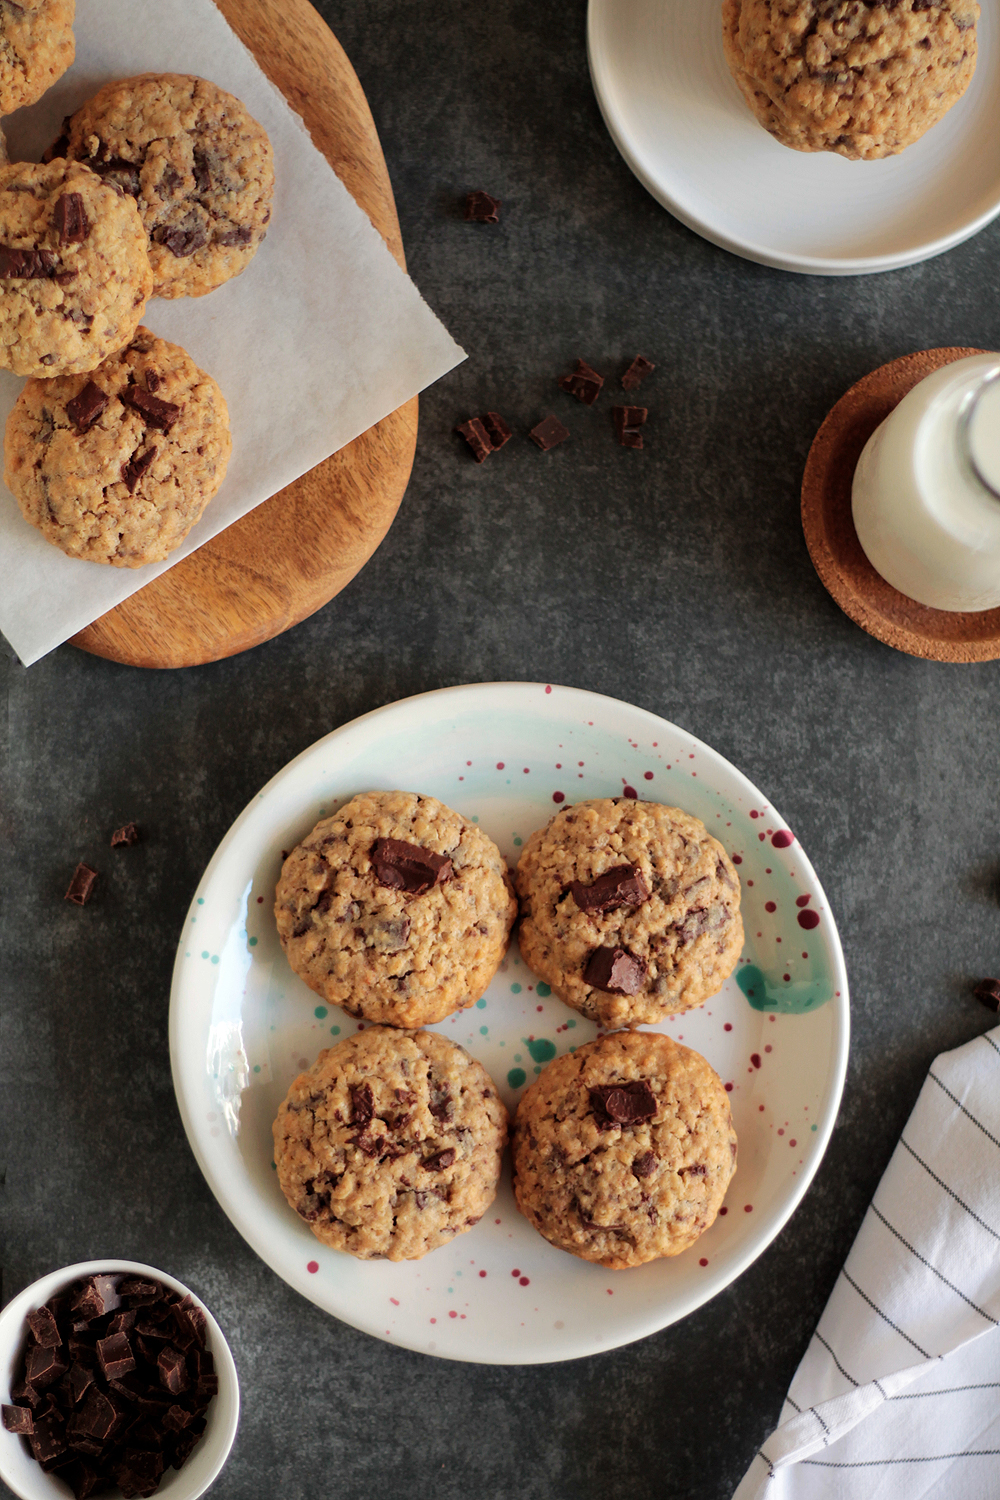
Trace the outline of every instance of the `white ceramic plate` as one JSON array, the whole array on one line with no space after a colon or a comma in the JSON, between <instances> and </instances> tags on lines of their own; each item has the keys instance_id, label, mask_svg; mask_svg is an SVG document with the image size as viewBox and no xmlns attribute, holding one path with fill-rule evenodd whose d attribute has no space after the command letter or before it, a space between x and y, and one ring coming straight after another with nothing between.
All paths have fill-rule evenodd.
<instances>
[{"instance_id":1,"label":"white ceramic plate","mask_svg":"<svg viewBox=\"0 0 1000 1500\"><path fill-rule=\"evenodd\" d=\"M638 708L578 690L532 684L492 684L432 692L373 712L327 736L295 759L258 794L226 835L197 888L178 950L171 997L170 1046L176 1092L191 1147L219 1202L247 1241L280 1276L318 1306L369 1333L409 1348L457 1359L512 1364L567 1359L622 1345L686 1315L726 1286L759 1255L792 1213L820 1162L836 1117L846 1066L849 1030L847 981L838 935L821 888L801 849L762 794L720 756L680 729ZM361 790L394 788L430 793L481 823L513 865L522 841L564 802L623 793L680 806L700 817L740 862L747 941L741 966L716 998L661 1028L706 1055L728 1085L739 1139L739 1168L718 1221L687 1254L624 1272L609 1272L550 1247L516 1211L507 1171L494 1209L475 1228L416 1263L362 1262L322 1246L282 1199L272 1161L271 1123L292 1079L356 1023L312 993L289 969L277 939L272 908L282 857L318 820ZM434 1028L467 1047L487 1067L511 1110L546 1060L596 1036L596 1028L540 986L513 947L483 1000Z\"/></svg>"},{"instance_id":2,"label":"white ceramic plate","mask_svg":"<svg viewBox=\"0 0 1000 1500\"><path fill-rule=\"evenodd\" d=\"M588 49L593 84L609 133L631 169L652 195L686 225L709 240L746 258L784 270L827 275L849 275L896 269L939 254L980 231L1000 210L1000 0L981 0L977 71L964 97L925 136L897 156L874 162L852 162L830 153L801 153L778 144L753 118L726 66L722 48L721 0L589 0Z\"/></svg>"}]
</instances>

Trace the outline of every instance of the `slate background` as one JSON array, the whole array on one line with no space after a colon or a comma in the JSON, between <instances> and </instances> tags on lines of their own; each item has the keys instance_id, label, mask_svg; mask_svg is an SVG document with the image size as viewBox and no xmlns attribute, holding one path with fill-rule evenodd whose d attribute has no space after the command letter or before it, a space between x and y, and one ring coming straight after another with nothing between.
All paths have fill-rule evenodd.
<instances>
[{"instance_id":1,"label":"slate background","mask_svg":"<svg viewBox=\"0 0 1000 1500\"><path fill-rule=\"evenodd\" d=\"M796 277L741 261L696 237L662 210L630 175L602 126L585 65L584 5L320 0L368 93L394 185L411 275L471 358L422 397L417 463L397 521L372 562L337 599L304 624L244 657L170 674L125 669L64 646L26 672L0 642L6 708L0 858L3 867L2 1162L3 1301L46 1270L99 1254L149 1260L204 1295L229 1335L242 1379L243 1415L235 1450L212 1495L456 1500L470 1492L486 1500L726 1500L767 1433L932 1057L990 1026L969 985L998 968L997 665L942 666L899 655L859 631L828 598L809 563L797 515L802 464L822 416L853 380L896 355L938 345L1000 346L1000 221L950 254L911 269L859 280ZM182 1132L168 1073L167 1002L173 953L191 891L217 843L253 792L318 736L385 702L449 684L499 679L553 680L621 697L674 721L710 743L759 785L800 835L837 913L853 988L853 1049L840 1119L816 1181L787 1229L737 1284L681 1324L619 1351L561 1366L495 1369L449 1363L388 1347L325 1316L286 1287L237 1236L203 1182ZM658 364L641 397L651 410L642 455L615 446L606 413L575 405L552 385L578 355L613 374L640 350ZM501 456L477 467L451 427L489 406L503 411L519 433ZM480 186L504 200L498 229L463 224L460 198ZM521 435L548 410L560 413L573 439L543 456ZM61 899L77 859L101 868L99 894L82 912ZM143 825L144 845L110 856L107 832L130 817Z\"/></svg>"}]
</instances>

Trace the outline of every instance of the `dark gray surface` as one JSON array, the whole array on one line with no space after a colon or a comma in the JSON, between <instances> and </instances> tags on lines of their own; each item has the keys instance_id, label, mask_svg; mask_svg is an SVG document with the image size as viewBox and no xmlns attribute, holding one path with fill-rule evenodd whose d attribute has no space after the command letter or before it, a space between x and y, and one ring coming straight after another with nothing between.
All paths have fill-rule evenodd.
<instances>
[{"instance_id":1,"label":"dark gray surface","mask_svg":"<svg viewBox=\"0 0 1000 1500\"><path fill-rule=\"evenodd\" d=\"M726 1500L769 1428L932 1057L989 1027L969 982L998 968L997 665L945 666L907 658L868 638L839 612L814 575L799 528L798 491L806 452L825 411L856 378L898 354L940 345L1000 346L999 223L943 258L886 276L843 280L794 277L734 258L683 229L633 179L606 135L588 83L582 6L324 1L320 6L357 68L382 136L413 278L471 358L423 396L415 473L396 524L372 562L342 595L304 625L243 657L173 674L127 670L63 647L26 672L0 644L8 711L3 833L3 1300L50 1268L109 1253L152 1262L202 1293L227 1331L242 1379L243 1415L235 1450L212 1495L516 1500ZM256 1259L217 1207L187 1147L172 1094L165 1038L171 961L191 891L217 843L250 796L293 755L332 728L393 699L446 685L497 678L557 681L621 697L675 721L730 757L779 807L811 856L839 921L853 988L853 1049L840 1121L816 1181L787 1229L736 1285L683 1323L626 1349L562 1366L503 1369L450 1364L383 1345L317 1312ZM641 396L651 409L644 453L622 451L612 440L607 396L590 412L553 385L578 355L614 377L638 350L658 363ZM476 467L451 427L486 407L502 410L518 433L502 454ZM504 200L500 227L465 226L457 205L476 186ZM571 427L572 441L543 456L522 435L549 410ZM77 859L101 869L97 896L83 911L61 900ZM143 825L143 845L111 855L108 832L130 817Z\"/></svg>"}]
</instances>

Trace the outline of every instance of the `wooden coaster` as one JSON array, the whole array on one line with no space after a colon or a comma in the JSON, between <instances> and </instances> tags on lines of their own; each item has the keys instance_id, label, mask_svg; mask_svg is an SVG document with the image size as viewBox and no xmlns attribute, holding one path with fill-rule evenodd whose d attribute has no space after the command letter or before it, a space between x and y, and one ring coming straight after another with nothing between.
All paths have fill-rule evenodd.
<instances>
[{"instance_id":1,"label":"wooden coaster","mask_svg":"<svg viewBox=\"0 0 1000 1500\"><path fill-rule=\"evenodd\" d=\"M881 367L855 384L834 406L821 426L809 452L802 485L802 523L809 552L821 581L846 614L866 631L889 646L916 656L937 661L968 662L1000 658L1000 608L977 612L951 612L924 606L897 591L873 569L861 547L852 518L851 493L854 470L869 436L909 390L930 373L958 359L985 352L975 348L941 348L907 355Z\"/></svg>"},{"instance_id":2,"label":"wooden coaster","mask_svg":"<svg viewBox=\"0 0 1000 1500\"><path fill-rule=\"evenodd\" d=\"M408 483L416 444L418 401L415 397L357 439L255 509L72 638L83 650L127 664L148 667L187 667L242 652L299 623L334 597L370 558L388 530ZM308 0L215 0L228 22L307 126L315 144L381 233L402 269L405 262L391 186L372 117L360 83L338 42Z\"/></svg>"}]
</instances>

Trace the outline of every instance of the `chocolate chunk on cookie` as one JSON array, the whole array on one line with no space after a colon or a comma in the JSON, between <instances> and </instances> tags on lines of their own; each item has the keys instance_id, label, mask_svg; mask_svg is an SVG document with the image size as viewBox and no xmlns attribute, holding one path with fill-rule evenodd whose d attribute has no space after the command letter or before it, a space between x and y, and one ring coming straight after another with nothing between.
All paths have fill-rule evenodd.
<instances>
[{"instance_id":1,"label":"chocolate chunk on cookie","mask_svg":"<svg viewBox=\"0 0 1000 1500\"><path fill-rule=\"evenodd\" d=\"M464 1049L437 1034L376 1026L364 1030L321 1053L313 1067L295 1079L273 1125L277 1178L287 1201L323 1243L361 1258L416 1259L476 1224L495 1197L508 1124L506 1111L488 1074Z\"/></svg>"},{"instance_id":2,"label":"chocolate chunk on cookie","mask_svg":"<svg viewBox=\"0 0 1000 1500\"><path fill-rule=\"evenodd\" d=\"M702 1056L660 1034L633 1031L600 1038L552 1061L526 1091L519 1104L513 1134L514 1191L520 1212L556 1247L615 1270L682 1253L713 1223L736 1167L736 1141L726 1088Z\"/></svg>"},{"instance_id":3,"label":"chocolate chunk on cookie","mask_svg":"<svg viewBox=\"0 0 1000 1500\"><path fill-rule=\"evenodd\" d=\"M108 84L64 123L63 134L49 152L87 163L99 176L136 200L148 240L148 256L153 269L155 297L202 296L246 268L265 236L273 199L273 159L267 134L236 98L204 79L180 74L149 74Z\"/></svg>"}]
</instances>

